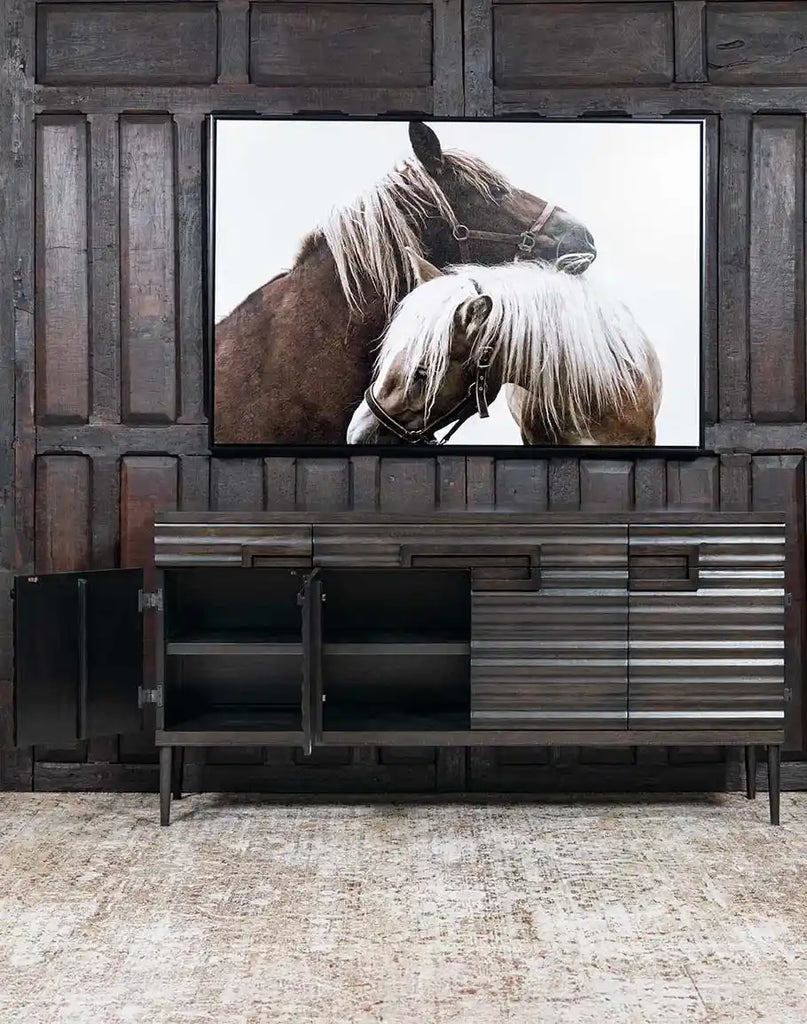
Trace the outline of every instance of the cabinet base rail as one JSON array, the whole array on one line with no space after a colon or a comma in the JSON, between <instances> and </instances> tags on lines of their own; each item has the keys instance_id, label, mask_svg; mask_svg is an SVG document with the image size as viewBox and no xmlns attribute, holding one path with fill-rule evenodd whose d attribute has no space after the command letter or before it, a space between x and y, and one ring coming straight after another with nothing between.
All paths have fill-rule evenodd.
<instances>
[{"instance_id":1,"label":"cabinet base rail","mask_svg":"<svg viewBox=\"0 0 807 1024\"><path fill-rule=\"evenodd\" d=\"M163 736L163 741L160 747L160 826L169 826L172 799L181 799L184 767L184 746L166 744ZM768 774L768 785L770 820L772 825L780 826L780 777L781 743L764 743L767 752ZM744 744L746 783L746 795L748 799L756 799L756 784L757 752L755 744Z\"/></svg>"}]
</instances>

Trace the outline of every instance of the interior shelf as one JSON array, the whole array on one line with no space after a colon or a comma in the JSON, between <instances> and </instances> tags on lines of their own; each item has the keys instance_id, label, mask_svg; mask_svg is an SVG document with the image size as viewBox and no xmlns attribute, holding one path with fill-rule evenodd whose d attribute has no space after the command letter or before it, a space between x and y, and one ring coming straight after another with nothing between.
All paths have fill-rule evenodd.
<instances>
[{"instance_id":1,"label":"interior shelf","mask_svg":"<svg viewBox=\"0 0 807 1024\"><path fill-rule=\"evenodd\" d=\"M326 710L323 719L323 735L332 732L446 732L466 731L470 729L470 715L468 711L454 710L428 710L421 712L399 710L389 707L357 707Z\"/></svg>"},{"instance_id":2,"label":"interior shelf","mask_svg":"<svg viewBox=\"0 0 807 1024\"><path fill-rule=\"evenodd\" d=\"M299 732L302 728L302 715L300 706L292 707L238 704L213 706L170 722L170 732L214 732L237 731L260 732Z\"/></svg>"},{"instance_id":3,"label":"interior shelf","mask_svg":"<svg viewBox=\"0 0 807 1024\"><path fill-rule=\"evenodd\" d=\"M373 656L378 655L399 656L427 654L431 656L470 655L470 642L450 635L438 636L431 634L404 633L399 631L394 633L342 633L339 638L327 641L323 645L323 654L328 655L364 655Z\"/></svg>"},{"instance_id":4,"label":"interior shelf","mask_svg":"<svg viewBox=\"0 0 807 1024\"><path fill-rule=\"evenodd\" d=\"M216 655L221 654L244 655L276 654L289 655L301 655L303 648L300 633L271 633L267 631L210 631L202 633L179 636L167 642L165 651L170 655Z\"/></svg>"}]
</instances>

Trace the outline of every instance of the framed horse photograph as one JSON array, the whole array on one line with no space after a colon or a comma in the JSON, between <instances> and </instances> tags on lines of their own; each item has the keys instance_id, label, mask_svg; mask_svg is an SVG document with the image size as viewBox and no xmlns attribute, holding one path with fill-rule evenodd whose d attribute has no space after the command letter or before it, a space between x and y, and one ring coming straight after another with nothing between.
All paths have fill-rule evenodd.
<instances>
[{"instance_id":1,"label":"framed horse photograph","mask_svg":"<svg viewBox=\"0 0 807 1024\"><path fill-rule=\"evenodd\" d=\"M703 119L532 121L367 119L212 115L208 124L207 320L210 442L215 453L388 451L395 447L434 454L436 446L450 446L457 454L488 449L515 455L587 447L587 454L667 451L696 453L703 449L702 351L704 284L705 123Z\"/></svg>"}]
</instances>

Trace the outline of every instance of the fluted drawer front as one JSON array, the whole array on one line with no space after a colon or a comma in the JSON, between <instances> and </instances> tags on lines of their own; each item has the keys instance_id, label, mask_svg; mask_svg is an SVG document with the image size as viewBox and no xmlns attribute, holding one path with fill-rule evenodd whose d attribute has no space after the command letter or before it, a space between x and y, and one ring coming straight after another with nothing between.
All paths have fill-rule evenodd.
<instances>
[{"instance_id":1,"label":"fluted drawer front","mask_svg":"<svg viewBox=\"0 0 807 1024\"><path fill-rule=\"evenodd\" d=\"M634 729L702 729L781 728L784 722L784 595L785 543L784 526L739 523L719 526L630 527L630 552L652 549L654 545L669 552L686 551L695 567L687 583L668 590L661 576L649 586L645 578L638 593L632 589L629 600L629 726Z\"/></svg>"},{"instance_id":2,"label":"fluted drawer front","mask_svg":"<svg viewBox=\"0 0 807 1024\"><path fill-rule=\"evenodd\" d=\"M471 726L482 729L530 728L625 728L627 720L627 601L623 574L621 585L595 591L578 585L529 593L473 593L471 637Z\"/></svg>"},{"instance_id":3,"label":"fluted drawer front","mask_svg":"<svg viewBox=\"0 0 807 1024\"><path fill-rule=\"evenodd\" d=\"M532 565L538 569L533 575L552 582L558 575L573 586L575 576L587 586L611 585L615 579L624 582L626 572L627 526L584 523L545 523L501 517L501 521L474 523L452 522L372 523L339 523L314 525L314 563L323 567L366 566L388 567L405 566L457 568L464 565L471 569L478 565L481 571L496 566L510 568L515 579L527 574Z\"/></svg>"},{"instance_id":4,"label":"fluted drawer front","mask_svg":"<svg viewBox=\"0 0 807 1024\"><path fill-rule=\"evenodd\" d=\"M206 520L200 515L198 522L156 521L154 529L154 557L156 566L207 566L230 565L307 568L312 565L312 527L304 523L279 523L228 521L218 515Z\"/></svg>"}]
</instances>

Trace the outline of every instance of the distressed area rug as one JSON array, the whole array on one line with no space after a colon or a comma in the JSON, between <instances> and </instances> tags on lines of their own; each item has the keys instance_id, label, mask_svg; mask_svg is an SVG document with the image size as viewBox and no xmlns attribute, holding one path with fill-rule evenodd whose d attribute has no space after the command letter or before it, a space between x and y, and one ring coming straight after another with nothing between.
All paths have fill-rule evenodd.
<instances>
[{"instance_id":1,"label":"distressed area rug","mask_svg":"<svg viewBox=\"0 0 807 1024\"><path fill-rule=\"evenodd\" d=\"M285 804L243 796L200 795L174 804L172 826L160 829L155 795L0 793L0 1020L5 1024L266 1024L377 1024L499 1024L674 1024L680 1022L802 1024L807 1020L807 794L782 794L782 828L769 827L765 794L750 803L740 794L660 799L585 798L536 803L423 804Z\"/></svg>"}]
</instances>

